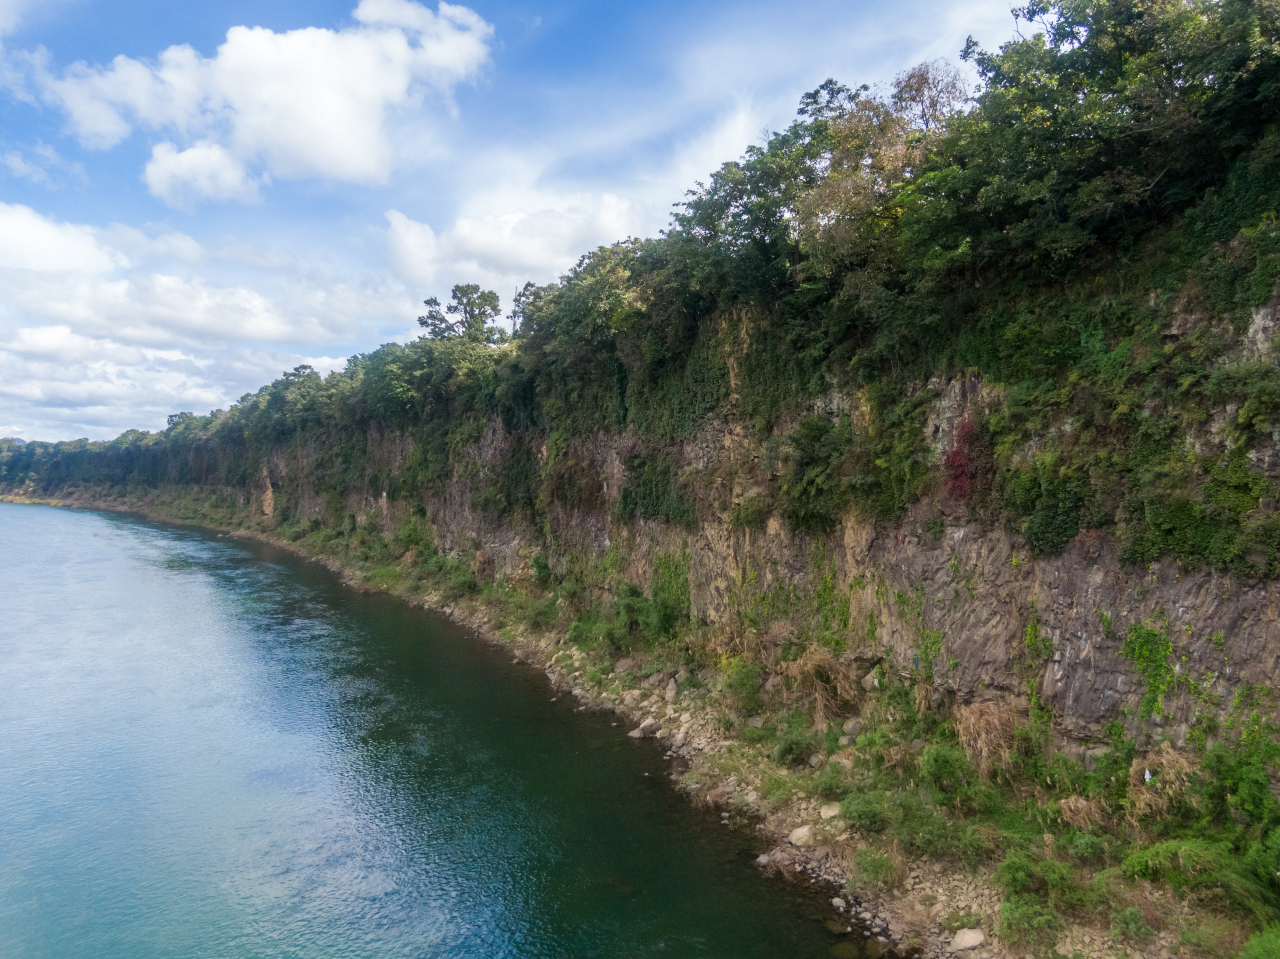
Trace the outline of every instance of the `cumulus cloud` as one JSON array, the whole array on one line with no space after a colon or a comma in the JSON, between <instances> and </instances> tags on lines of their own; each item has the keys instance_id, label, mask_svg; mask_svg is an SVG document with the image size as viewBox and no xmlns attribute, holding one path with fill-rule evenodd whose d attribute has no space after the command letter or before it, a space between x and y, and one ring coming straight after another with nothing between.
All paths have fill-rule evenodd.
<instances>
[{"instance_id":1,"label":"cumulus cloud","mask_svg":"<svg viewBox=\"0 0 1280 959\"><path fill-rule=\"evenodd\" d=\"M185 45L169 47L153 62L118 55L107 67L76 63L59 76L48 67L46 54L28 58L33 81L43 99L65 110L70 132L88 149L107 149L120 143L137 128L165 132L171 139L156 145L143 177L152 193L174 206L187 207L199 199L252 201L257 195L257 172L280 178L321 177L353 183L385 183L394 166L394 151L387 127L392 113L417 106L425 90L433 90L448 103L453 87L474 77L487 61L493 27L466 7L441 2L436 11L409 0L363 0L353 13L355 25L345 29L306 28L280 33L261 27L233 26L212 59Z\"/></svg>"},{"instance_id":2,"label":"cumulus cloud","mask_svg":"<svg viewBox=\"0 0 1280 959\"><path fill-rule=\"evenodd\" d=\"M258 199L258 184L251 180L241 163L227 150L215 142L201 141L180 152L172 143L166 142L156 145L144 171L143 178L152 194L177 208L191 210L199 199L253 201Z\"/></svg>"},{"instance_id":3,"label":"cumulus cloud","mask_svg":"<svg viewBox=\"0 0 1280 959\"><path fill-rule=\"evenodd\" d=\"M641 205L611 193L543 197L551 202L541 207L510 206L506 210L459 215L449 228L437 234L429 224L414 220L397 210L387 211L387 246L390 262L397 276L414 289L435 289L437 285L465 281L478 282L504 291L518 287L530 279L545 281L566 271L585 251L633 233L646 217Z\"/></svg>"},{"instance_id":4,"label":"cumulus cloud","mask_svg":"<svg viewBox=\"0 0 1280 959\"><path fill-rule=\"evenodd\" d=\"M220 407L303 361L325 371L344 364L321 351L328 344L348 345L378 335L379 326L412 317L413 302L396 283L336 278L288 259L257 257L257 273L239 282L211 278L220 263L243 268L243 261L219 248L209 251L185 234L158 229L145 230L120 224L99 228L53 220L23 206L0 203L0 434L30 438L109 437L129 427L161 426L168 412Z\"/></svg>"},{"instance_id":5,"label":"cumulus cloud","mask_svg":"<svg viewBox=\"0 0 1280 959\"><path fill-rule=\"evenodd\" d=\"M61 273L70 272L94 275L107 273L129 265L128 259L120 252L101 245L89 227L57 222L41 216L29 207L0 203L0 262L7 271L37 271L43 273Z\"/></svg>"}]
</instances>

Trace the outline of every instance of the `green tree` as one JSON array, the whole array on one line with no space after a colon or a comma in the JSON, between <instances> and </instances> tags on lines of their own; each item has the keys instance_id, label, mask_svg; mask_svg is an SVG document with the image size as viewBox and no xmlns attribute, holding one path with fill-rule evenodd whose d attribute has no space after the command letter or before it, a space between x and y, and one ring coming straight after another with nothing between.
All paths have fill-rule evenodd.
<instances>
[{"instance_id":1,"label":"green tree","mask_svg":"<svg viewBox=\"0 0 1280 959\"><path fill-rule=\"evenodd\" d=\"M418 317L418 323L427 330L427 337L434 339L459 337L471 342L494 344L505 342L507 337L504 331L489 324L501 314L498 296L494 291L482 291L478 284L458 284L453 287L451 294L453 302L442 308L439 299L433 296L423 302L428 308L426 315Z\"/></svg>"}]
</instances>

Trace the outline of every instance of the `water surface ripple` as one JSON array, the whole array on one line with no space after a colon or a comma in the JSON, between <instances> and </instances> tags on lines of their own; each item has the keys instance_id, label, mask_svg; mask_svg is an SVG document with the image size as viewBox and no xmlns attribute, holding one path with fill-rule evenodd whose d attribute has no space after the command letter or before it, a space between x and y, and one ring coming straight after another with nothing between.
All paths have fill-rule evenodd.
<instances>
[{"instance_id":1,"label":"water surface ripple","mask_svg":"<svg viewBox=\"0 0 1280 959\"><path fill-rule=\"evenodd\" d=\"M0 565L5 585L0 631L0 954L8 959L306 957L824 957L855 953L825 929L812 897L756 873L749 839L692 808L672 790L657 750L633 743L604 715L576 712L571 702L553 702L544 678L431 613L343 587L329 571L264 546L115 516L0 503Z\"/></svg>"}]
</instances>

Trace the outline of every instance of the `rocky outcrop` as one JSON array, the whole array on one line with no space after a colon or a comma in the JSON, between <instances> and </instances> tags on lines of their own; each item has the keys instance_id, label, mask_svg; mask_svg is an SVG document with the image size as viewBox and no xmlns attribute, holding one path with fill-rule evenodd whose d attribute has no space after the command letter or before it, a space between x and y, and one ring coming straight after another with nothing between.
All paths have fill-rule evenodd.
<instances>
[{"instance_id":1,"label":"rocky outcrop","mask_svg":"<svg viewBox=\"0 0 1280 959\"><path fill-rule=\"evenodd\" d=\"M614 574L648 589L662 556L688 562L690 614L715 629L754 632L756 648L780 647L798 632L810 638L818 621L837 660L858 680L877 666L915 677L930 674L938 703L999 698L1025 703L1034 695L1050 708L1065 749L1073 750L1102 735L1106 723L1120 720L1141 743L1155 735L1183 742L1195 726L1228 709L1234 691L1251 684L1280 685L1280 605L1273 587L1167 561L1139 569L1121 564L1113 535L1083 531L1056 557L1031 557L1017 534L985 525L936 489L899 521L870 523L851 516L832 536L792 533L775 513L759 528L734 527L733 506L765 492L777 478L766 445L740 420L709 421L678 449L678 466L698 504L699 525L693 530L649 519L616 520L611 510L628 479L624 462L641 447L634 436L599 435L575 441L555 455L584 491L579 507L547 506L537 527L512 513L483 512L475 502L517 440L496 423L468 450L468 466L439 492L389 499L385 490L414 455L411 438L376 430L368 435L370 471L364 486L347 490L344 507L358 522L394 525L415 512L428 516L438 546L494 576L528 576L533 555L544 554L555 572L603 593ZM1000 402L1000 391L971 375L928 385L935 397L925 434L938 459L954 443L957 425ZM1180 681L1171 684L1150 723L1137 721L1147 684L1133 662L1121 655L1125 633L1142 623L1168 637ZM271 457L260 492L263 513L272 512L272 490L297 490L302 515L319 516L326 508L305 452ZM1265 309L1256 316L1246 342L1254 360L1270 359L1276 318ZM818 411L857 416L859 397L831 395L818 402ZM545 442L534 451L544 468L549 456ZM1216 449L1222 438L1206 435L1203 441Z\"/></svg>"}]
</instances>

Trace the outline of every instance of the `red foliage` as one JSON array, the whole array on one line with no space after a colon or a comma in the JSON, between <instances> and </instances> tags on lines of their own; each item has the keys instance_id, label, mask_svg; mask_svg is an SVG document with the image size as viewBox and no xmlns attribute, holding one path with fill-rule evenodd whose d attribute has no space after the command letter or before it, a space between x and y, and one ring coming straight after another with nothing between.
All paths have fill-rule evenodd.
<instances>
[{"instance_id":1,"label":"red foliage","mask_svg":"<svg viewBox=\"0 0 1280 959\"><path fill-rule=\"evenodd\" d=\"M947 492L950 497L967 501L980 489L985 487L990 481L990 455L977 428L971 419L967 419L957 427L955 448L944 457L944 463L947 473Z\"/></svg>"}]
</instances>

